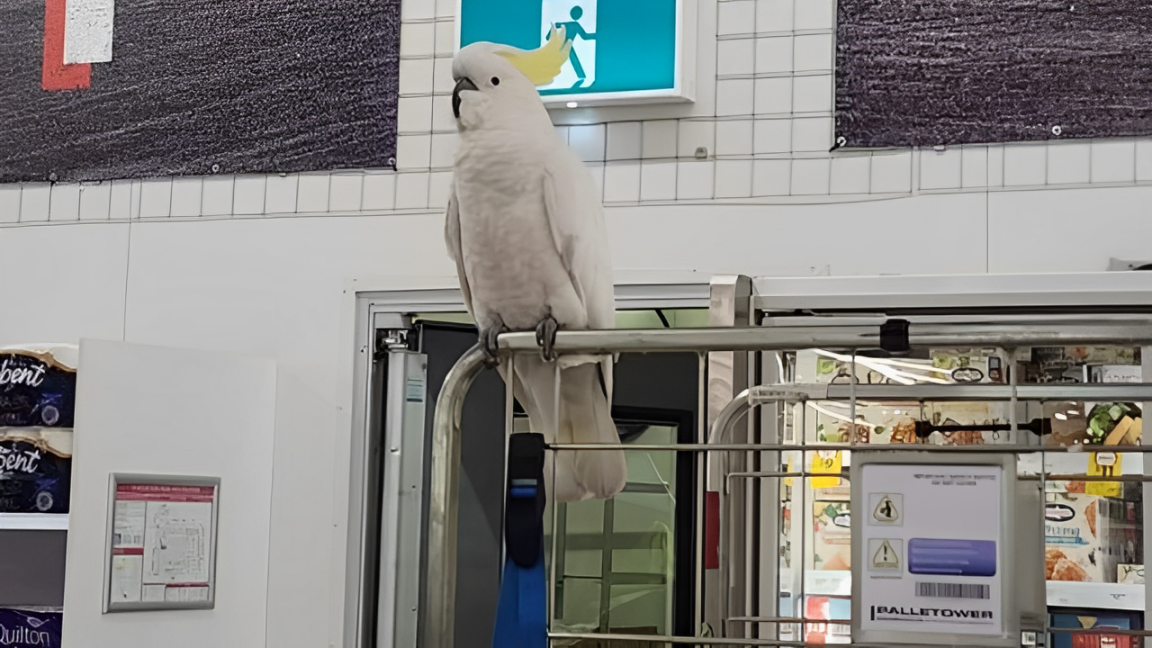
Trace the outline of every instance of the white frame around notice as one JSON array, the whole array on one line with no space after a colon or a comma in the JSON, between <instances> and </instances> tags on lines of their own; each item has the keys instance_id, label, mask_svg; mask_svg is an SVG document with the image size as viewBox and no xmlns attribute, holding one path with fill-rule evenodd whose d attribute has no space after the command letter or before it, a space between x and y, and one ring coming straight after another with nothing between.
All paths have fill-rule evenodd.
<instances>
[{"instance_id":1,"label":"white frame around notice","mask_svg":"<svg viewBox=\"0 0 1152 648\"><path fill-rule=\"evenodd\" d=\"M103 613L111 613L167 610L202 610L215 608L216 565L217 561L220 494L220 477L153 474L114 473L109 476L109 486L104 563ZM208 594L205 601L178 601L130 602L116 603L111 600L114 527L115 523L116 492L118 484L135 484L185 486L211 486L213 490L211 521L212 526L209 537Z\"/></svg>"},{"instance_id":2,"label":"white frame around notice","mask_svg":"<svg viewBox=\"0 0 1152 648\"><path fill-rule=\"evenodd\" d=\"M942 467L988 466L1001 468L1000 482L999 551L998 560L1002 633L994 636L925 631L867 630L861 628L865 603L862 593L865 579L852 577L851 617L852 639L856 643L896 644L922 646L940 645L944 646L975 645L1009 648L1020 645L1020 606L1016 596L1016 563L1018 559L1016 502L1017 455L965 454L944 455L940 453L908 452L870 453L866 450L855 450L851 468L851 512L865 511L866 489L856 486L861 483L866 466L907 466ZM852 515L851 557L853 566L864 565L863 514ZM1037 520L1028 520L1033 525Z\"/></svg>"}]
</instances>

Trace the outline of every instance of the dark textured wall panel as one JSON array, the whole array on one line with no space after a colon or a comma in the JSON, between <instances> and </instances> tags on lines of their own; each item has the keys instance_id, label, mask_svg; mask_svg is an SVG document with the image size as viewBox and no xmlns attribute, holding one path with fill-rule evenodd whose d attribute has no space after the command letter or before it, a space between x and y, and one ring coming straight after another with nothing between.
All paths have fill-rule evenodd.
<instances>
[{"instance_id":1,"label":"dark textured wall panel","mask_svg":"<svg viewBox=\"0 0 1152 648\"><path fill-rule=\"evenodd\" d=\"M1152 66L1147 63L1152 47L1152 3L1136 0L839 0L837 48L837 144L858 147L950 144L1097 137L1120 137L1152 134Z\"/></svg>"},{"instance_id":2,"label":"dark textured wall panel","mask_svg":"<svg viewBox=\"0 0 1152 648\"><path fill-rule=\"evenodd\" d=\"M85 180L221 173L259 173L390 166L395 155L399 54L399 0L117 0L112 62L91 64L90 88L66 91L42 90L46 0L6 0L0 26L0 161L0 181L37 180Z\"/></svg>"}]
</instances>

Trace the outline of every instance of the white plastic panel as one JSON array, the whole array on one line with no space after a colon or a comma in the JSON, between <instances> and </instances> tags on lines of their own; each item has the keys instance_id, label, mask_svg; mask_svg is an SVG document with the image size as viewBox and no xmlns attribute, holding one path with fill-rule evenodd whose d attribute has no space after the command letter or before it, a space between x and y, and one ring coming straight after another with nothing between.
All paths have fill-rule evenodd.
<instances>
[{"instance_id":1,"label":"white plastic panel","mask_svg":"<svg viewBox=\"0 0 1152 648\"><path fill-rule=\"evenodd\" d=\"M210 645L265 646L267 622L268 562L276 385L276 364L269 360L85 339L81 344L81 365L85 369L79 374L72 482L72 506L69 522L63 642L67 645L192 648ZM217 477L221 478L217 566L217 602L214 610L153 612L102 616L109 473L128 472Z\"/></svg>"}]
</instances>

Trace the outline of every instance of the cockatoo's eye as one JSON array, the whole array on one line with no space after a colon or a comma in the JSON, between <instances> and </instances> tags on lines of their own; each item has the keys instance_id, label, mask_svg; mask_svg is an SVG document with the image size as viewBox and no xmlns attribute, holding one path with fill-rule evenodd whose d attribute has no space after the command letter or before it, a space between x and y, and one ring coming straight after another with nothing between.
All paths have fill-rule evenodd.
<instances>
[{"instance_id":1,"label":"cockatoo's eye","mask_svg":"<svg viewBox=\"0 0 1152 648\"><path fill-rule=\"evenodd\" d=\"M497 77L491 77L491 82L493 86L498 86L500 83L500 79Z\"/></svg>"}]
</instances>

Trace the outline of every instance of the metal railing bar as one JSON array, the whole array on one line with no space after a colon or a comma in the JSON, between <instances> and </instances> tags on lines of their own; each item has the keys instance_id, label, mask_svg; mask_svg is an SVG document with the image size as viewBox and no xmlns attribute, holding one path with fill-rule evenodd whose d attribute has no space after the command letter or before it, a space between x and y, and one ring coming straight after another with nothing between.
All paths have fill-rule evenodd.
<instances>
[{"instance_id":1,"label":"metal railing bar","mask_svg":"<svg viewBox=\"0 0 1152 648\"><path fill-rule=\"evenodd\" d=\"M914 444L863 444L852 446L846 443L839 444L730 444L551 444L546 447L551 450L630 450L639 452L664 451L692 452L765 451L848 451L860 453L883 452L996 453L1010 454L1058 453L1131 453L1135 454L1152 453L1152 446L1102 446L1088 445L1066 446L1047 446L1008 444L952 445Z\"/></svg>"},{"instance_id":2,"label":"metal railing bar","mask_svg":"<svg viewBox=\"0 0 1152 648\"><path fill-rule=\"evenodd\" d=\"M605 633L601 634L587 633L550 633L547 638L564 640L591 639L603 642L618 641L643 642L653 644L662 644L685 645L702 647L719 646L765 646L795 648L826 648L826 644L811 643L800 641L760 639L735 639L712 637L686 637ZM859 643L835 644L849 648L892 648L891 644ZM950 644L950 648L985 648L984 644ZM830 623L825 620L818 623Z\"/></svg>"},{"instance_id":3,"label":"metal railing bar","mask_svg":"<svg viewBox=\"0 0 1152 648\"><path fill-rule=\"evenodd\" d=\"M681 637L661 635L645 635L606 633L571 633L549 632L547 638L560 640L591 639L603 642L612 641L622 641L699 646L764 646L806 648L826 645L800 641L757 639L734 639L711 637ZM1101 628L1097 629L1047 628L1048 633L1095 635L1118 635L1140 637L1152 636L1152 630L1133 630ZM853 648L892 648L889 644L847 643L838 645ZM807 624L828 624L847 625L838 621L820 620L809 620ZM983 644L949 644L954 648L983 648ZM741 618L741 622L758 622L756 617ZM801 622L794 620L789 620L795 625ZM788 624L784 620L780 624Z\"/></svg>"},{"instance_id":4,"label":"metal railing bar","mask_svg":"<svg viewBox=\"0 0 1152 648\"><path fill-rule=\"evenodd\" d=\"M1145 483L1152 482L1152 475L1130 475L1108 476L1086 475L1058 474L1045 473L1045 477L1047 481L1057 481L1062 482L1066 481L1085 482L1128 482ZM1018 475L1017 479L1025 481L1040 481L1042 477L1038 474L1030 475Z\"/></svg>"},{"instance_id":5,"label":"metal railing bar","mask_svg":"<svg viewBox=\"0 0 1152 648\"><path fill-rule=\"evenodd\" d=\"M1043 473L1048 481L1105 482L1130 482L1143 483L1152 482L1152 476L1136 475L1128 475L1110 476L1079 474ZM793 472L741 472L729 473L727 479L781 478L798 477L810 478L815 477L836 477L849 481L851 477L849 470L843 470L837 473ZM1027 481L1041 481L1041 473L1035 474L1018 474L1017 479Z\"/></svg>"},{"instance_id":6,"label":"metal railing bar","mask_svg":"<svg viewBox=\"0 0 1152 648\"><path fill-rule=\"evenodd\" d=\"M851 619L827 619L809 618L758 616L747 616L745 617L733 617L726 620L730 623L768 623L791 624L840 624L845 625L851 623Z\"/></svg>"},{"instance_id":7,"label":"metal railing bar","mask_svg":"<svg viewBox=\"0 0 1152 648\"><path fill-rule=\"evenodd\" d=\"M828 326L802 330L772 327L746 328L651 329L577 331L562 331L557 334L554 348L557 354L603 354L629 352L702 352L788 350L816 348L837 348L841 349L880 348L879 326ZM915 348L961 346L1077 346L1152 345L1152 326L1129 323L1014 324L966 325L910 324L908 344ZM515 332L499 335L499 350L512 353L540 353L535 332Z\"/></svg>"},{"instance_id":8,"label":"metal railing bar","mask_svg":"<svg viewBox=\"0 0 1152 648\"><path fill-rule=\"evenodd\" d=\"M748 390L748 400L753 405L781 402L820 401L851 401L854 390L857 401L933 401L937 402L958 401L1006 401L1015 400L1040 402L1055 401L1140 401L1152 398L1152 383L1069 383L1062 384L1005 385L995 384L978 384L856 385L855 390L848 384L791 384L759 385Z\"/></svg>"}]
</instances>

